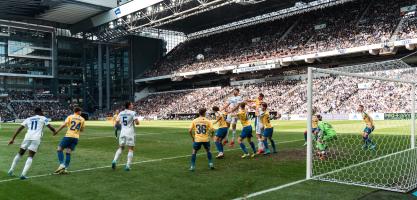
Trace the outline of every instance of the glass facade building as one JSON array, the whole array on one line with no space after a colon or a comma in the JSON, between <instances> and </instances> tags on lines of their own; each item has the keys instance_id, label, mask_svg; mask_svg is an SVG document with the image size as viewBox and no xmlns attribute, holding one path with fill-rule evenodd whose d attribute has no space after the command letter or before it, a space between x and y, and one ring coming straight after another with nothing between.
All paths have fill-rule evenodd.
<instances>
[{"instance_id":1,"label":"glass facade building","mask_svg":"<svg viewBox=\"0 0 417 200\"><path fill-rule=\"evenodd\" d=\"M116 103L128 100L134 100L134 79L147 68L155 62L166 50L168 44L162 40L136 36L129 36L119 41L111 43L102 43L89 39L83 39L80 35L72 36L61 29L42 26L9 22L8 25L1 21L0 26L0 93L11 91L46 91L57 96L69 103L81 105L86 111L93 112L97 110L109 110Z\"/></svg>"}]
</instances>

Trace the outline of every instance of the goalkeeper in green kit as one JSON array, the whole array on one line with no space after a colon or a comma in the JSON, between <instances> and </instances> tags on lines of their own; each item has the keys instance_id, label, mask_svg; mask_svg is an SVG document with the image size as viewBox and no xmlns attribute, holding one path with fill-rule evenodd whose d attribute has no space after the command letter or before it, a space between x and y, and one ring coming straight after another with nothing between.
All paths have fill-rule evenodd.
<instances>
[{"instance_id":1,"label":"goalkeeper in green kit","mask_svg":"<svg viewBox=\"0 0 417 200\"><path fill-rule=\"evenodd\" d=\"M317 119L319 120L318 125L318 130L315 130L315 134L317 135L316 147L318 150L317 154L320 158L322 160L326 159L328 149L328 145L327 144L331 141L337 139L336 132L332 126L332 125L327 122L322 121L322 116L320 115L316 115Z\"/></svg>"}]
</instances>

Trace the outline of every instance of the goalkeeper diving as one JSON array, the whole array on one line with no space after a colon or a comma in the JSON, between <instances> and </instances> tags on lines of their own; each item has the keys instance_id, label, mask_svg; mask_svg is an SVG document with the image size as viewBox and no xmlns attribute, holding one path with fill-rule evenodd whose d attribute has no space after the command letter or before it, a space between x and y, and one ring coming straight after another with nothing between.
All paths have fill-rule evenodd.
<instances>
[{"instance_id":1,"label":"goalkeeper diving","mask_svg":"<svg viewBox=\"0 0 417 200\"><path fill-rule=\"evenodd\" d=\"M317 137L316 143L317 153L321 160L323 160L327 158L329 148L328 144L332 141L337 139L337 137L336 132L331 124L322 120L322 116L318 114L316 117L318 120L318 128L317 130L316 128L314 133Z\"/></svg>"}]
</instances>

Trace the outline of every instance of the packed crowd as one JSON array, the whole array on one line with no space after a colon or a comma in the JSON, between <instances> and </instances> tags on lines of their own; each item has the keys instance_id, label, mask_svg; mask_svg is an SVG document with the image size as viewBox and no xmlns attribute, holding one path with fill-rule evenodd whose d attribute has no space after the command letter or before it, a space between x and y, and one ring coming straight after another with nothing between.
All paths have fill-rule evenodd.
<instances>
[{"instance_id":1,"label":"packed crowd","mask_svg":"<svg viewBox=\"0 0 417 200\"><path fill-rule=\"evenodd\" d=\"M339 113L355 113L358 104L363 104L368 112L407 112L411 111L410 96L411 85L392 82L342 76L327 75L323 75L313 80L313 104L317 112L334 114ZM225 105L233 87L228 86L226 87L218 87L204 88L180 91L161 92L152 94L146 98L136 102L136 107L139 115L149 119L155 116L159 118L168 118L173 115L189 114L193 114L197 112L198 108L205 107L209 109L213 106L217 106L221 107ZM263 93L271 111L275 111L284 114L303 114L307 112L306 107L307 98L306 93L306 80L280 80L253 84L249 84L235 87L240 89L243 99L255 99L259 93ZM372 72L365 72L366 74L379 77L409 79L416 77L417 73L415 69L408 70L399 69L395 70ZM254 111L250 107L248 111Z\"/></svg>"},{"instance_id":2,"label":"packed crowd","mask_svg":"<svg viewBox=\"0 0 417 200\"><path fill-rule=\"evenodd\" d=\"M7 104L5 103L0 103L0 113L1 121L6 121L10 120L14 118L13 113L7 108Z\"/></svg>"},{"instance_id":3,"label":"packed crowd","mask_svg":"<svg viewBox=\"0 0 417 200\"><path fill-rule=\"evenodd\" d=\"M240 64L245 62L292 56L331 50L385 42L390 40L397 26L401 20L400 7L405 6L415 5L417 0L408 0L394 1L388 0L374 1L360 0L334 7L320 10L302 15L276 21L268 22L244 28L187 41L179 45L160 61L156 63L154 68L144 74L144 78L175 73L200 70L223 66ZM416 29L415 20L405 20L399 33L401 39L415 37Z\"/></svg>"},{"instance_id":4,"label":"packed crowd","mask_svg":"<svg viewBox=\"0 0 417 200\"><path fill-rule=\"evenodd\" d=\"M399 34L399 39L411 39L416 37L417 33L417 16L408 16L404 21L402 25L402 28Z\"/></svg>"},{"instance_id":5,"label":"packed crowd","mask_svg":"<svg viewBox=\"0 0 417 200\"><path fill-rule=\"evenodd\" d=\"M42 91L9 91L5 92L8 95L2 99L0 103L0 117L4 120L12 120L16 118L21 119L29 117L33 115L33 111L36 107L40 107L44 112L45 116L54 119L61 120L70 114L70 110L66 104L60 99L52 94L47 93L43 93ZM10 107L7 106L10 105Z\"/></svg>"},{"instance_id":6,"label":"packed crowd","mask_svg":"<svg viewBox=\"0 0 417 200\"><path fill-rule=\"evenodd\" d=\"M71 114L71 110L67 106L62 103L58 101L47 101L43 102L37 101L29 101L27 102L11 102L10 104L15 112L16 114L19 119L24 119L29 117L33 115L33 110L38 107L42 109L45 116L46 116L55 120L62 120L66 117Z\"/></svg>"}]
</instances>

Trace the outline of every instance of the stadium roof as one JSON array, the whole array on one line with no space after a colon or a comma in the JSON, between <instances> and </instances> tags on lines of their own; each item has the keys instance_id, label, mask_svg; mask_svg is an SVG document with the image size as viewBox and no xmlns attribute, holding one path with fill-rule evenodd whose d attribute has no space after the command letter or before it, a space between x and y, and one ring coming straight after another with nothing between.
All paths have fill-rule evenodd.
<instances>
[{"instance_id":1,"label":"stadium roof","mask_svg":"<svg viewBox=\"0 0 417 200\"><path fill-rule=\"evenodd\" d=\"M187 34L207 29L221 25L244 19L283 9L288 8L294 6L296 2L299 2L299 0L267 0L254 4L247 4L247 5L236 3L229 4L194 16L175 21L165 25L159 26L159 28L183 32ZM308 3L314 0L303 0L303 2Z\"/></svg>"},{"instance_id":2,"label":"stadium roof","mask_svg":"<svg viewBox=\"0 0 417 200\"><path fill-rule=\"evenodd\" d=\"M116 0L9 0L5 1L0 1L0 19L12 20L27 21L40 24L73 24L85 19L116 7Z\"/></svg>"},{"instance_id":3,"label":"stadium roof","mask_svg":"<svg viewBox=\"0 0 417 200\"><path fill-rule=\"evenodd\" d=\"M90 32L98 38L98 40L109 41L128 35L145 32L150 28L160 30L170 31L187 35L191 37L197 37L221 31L226 31L233 27L237 28L286 17L323 8L345 3L353 0L245 0L150 0L146 1L138 0L134 0L123 5L75 24L70 28L71 32L77 33L82 32Z\"/></svg>"}]
</instances>

